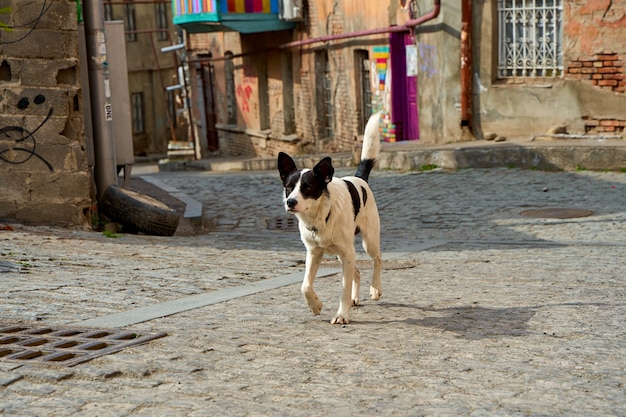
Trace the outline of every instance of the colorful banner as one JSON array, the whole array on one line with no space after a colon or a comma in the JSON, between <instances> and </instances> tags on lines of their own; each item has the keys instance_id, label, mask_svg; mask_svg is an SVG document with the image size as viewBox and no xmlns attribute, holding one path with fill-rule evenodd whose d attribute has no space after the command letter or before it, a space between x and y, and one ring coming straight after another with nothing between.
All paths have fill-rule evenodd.
<instances>
[{"instance_id":1,"label":"colorful banner","mask_svg":"<svg viewBox=\"0 0 626 417\"><path fill-rule=\"evenodd\" d=\"M373 47L373 55L376 66L376 72L378 75L379 84L378 82L378 89L382 92L385 88L386 77L387 73L388 61L390 55L388 46L383 46L379 47Z\"/></svg>"},{"instance_id":2,"label":"colorful banner","mask_svg":"<svg viewBox=\"0 0 626 417\"><path fill-rule=\"evenodd\" d=\"M215 0L173 0L174 10L175 15L197 14L202 13L211 13L216 11Z\"/></svg>"},{"instance_id":3,"label":"colorful banner","mask_svg":"<svg viewBox=\"0 0 626 417\"><path fill-rule=\"evenodd\" d=\"M267 14L272 13L278 13L279 7L279 0L221 0L221 13L263 13Z\"/></svg>"}]
</instances>

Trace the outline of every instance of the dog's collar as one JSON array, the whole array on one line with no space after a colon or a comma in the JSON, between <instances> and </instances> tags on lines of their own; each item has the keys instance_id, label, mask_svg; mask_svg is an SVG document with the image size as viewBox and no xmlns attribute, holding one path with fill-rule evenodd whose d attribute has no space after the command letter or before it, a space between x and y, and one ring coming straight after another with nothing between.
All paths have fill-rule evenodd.
<instances>
[{"instance_id":1,"label":"dog's collar","mask_svg":"<svg viewBox=\"0 0 626 417\"><path fill-rule=\"evenodd\" d=\"M313 237L317 237L316 236L319 230L317 227L307 227L307 231L308 230L311 232ZM330 214L330 210L325 220L325 223L328 223L331 213Z\"/></svg>"}]
</instances>

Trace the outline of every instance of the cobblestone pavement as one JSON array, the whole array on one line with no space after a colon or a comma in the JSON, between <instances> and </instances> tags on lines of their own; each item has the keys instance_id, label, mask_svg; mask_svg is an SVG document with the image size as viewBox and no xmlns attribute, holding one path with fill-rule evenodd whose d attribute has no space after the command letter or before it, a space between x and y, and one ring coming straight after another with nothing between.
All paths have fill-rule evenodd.
<instances>
[{"instance_id":1,"label":"cobblestone pavement","mask_svg":"<svg viewBox=\"0 0 626 417\"><path fill-rule=\"evenodd\" d=\"M320 316L312 316L300 296L298 283L128 326L136 332L168 332L168 336L72 367L0 361L0 414L14 416L162 416L457 415L493 416L512 415L626 415L626 200L626 174L594 172L544 172L509 169L416 173L374 172L371 182L381 214L384 258L383 297L378 303L367 299L352 313L352 324L337 327L328 323L337 305L340 287L338 274L317 279L317 291L325 306ZM203 293L213 293L303 271L304 249L294 228L272 229L282 217L280 182L274 172L218 174L207 172L149 174L203 202L208 233L187 236L161 237L124 235L114 239L92 231L12 225L14 230L0 231L0 323L63 325ZM593 216L569 219L550 219L521 216L524 210L555 207L593 210ZM363 279L369 281L367 263L363 263Z\"/></svg>"}]
</instances>

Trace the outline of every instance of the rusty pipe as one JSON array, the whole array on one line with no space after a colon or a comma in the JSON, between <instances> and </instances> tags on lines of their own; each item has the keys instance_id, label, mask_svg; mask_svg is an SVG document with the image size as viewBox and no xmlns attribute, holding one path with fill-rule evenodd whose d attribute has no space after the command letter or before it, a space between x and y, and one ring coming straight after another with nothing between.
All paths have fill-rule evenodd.
<instances>
[{"instance_id":1,"label":"rusty pipe","mask_svg":"<svg viewBox=\"0 0 626 417\"><path fill-rule=\"evenodd\" d=\"M471 106L472 84L471 68L472 64L471 42L472 22L471 0L462 0L462 15L461 38L461 60L460 64L461 92L461 127L470 127L471 121Z\"/></svg>"},{"instance_id":2,"label":"rusty pipe","mask_svg":"<svg viewBox=\"0 0 626 417\"><path fill-rule=\"evenodd\" d=\"M387 33L409 31L417 26L434 19L439 16L440 8L440 0L434 0L433 9L429 12L415 19L407 21L404 25L381 28L341 34L329 35L321 37L290 42L282 45L278 48L283 49L298 47L311 44L331 41L361 37Z\"/></svg>"},{"instance_id":3,"label":"rusty pipe","mask_svg":"<svg viewBox=\"0 0 626 417\"><path fill-rule=\"evenodd\" d=\"M190 60L190 62L220 61L223 60L237 58L277 49L289 49L317 43L368 36L387 33L409 31L413 29L417 26L437 18L440 12L441 4L441 0L435 0L431 11L415 19L409 20L403 25L380 28L348 33L331 35L291 42L280 45L275 48L269 48L263 51L255 51L226 56Z\"/></svg>"}]
</instances>

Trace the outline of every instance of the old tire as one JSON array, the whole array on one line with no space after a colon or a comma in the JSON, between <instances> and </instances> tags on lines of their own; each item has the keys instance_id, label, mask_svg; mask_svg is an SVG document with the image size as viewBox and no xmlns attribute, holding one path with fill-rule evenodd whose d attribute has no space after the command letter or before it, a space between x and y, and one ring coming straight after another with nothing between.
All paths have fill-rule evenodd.
<instances>
[{"instance_id":1,"label":"old tire","mask_svg":"<svg viewBox=\"0 0 626 417\"><path fill-rule=\"evenodd\" d=\"M148 196L126 189L112 185L105 190L99 203L99 210L105 215L115 222L122 224L124 228L133 231L141 232L146 234L160 236L172 236L175 232L177 228L181 214L160 201Z\"/></svg>"}]
</instances>

